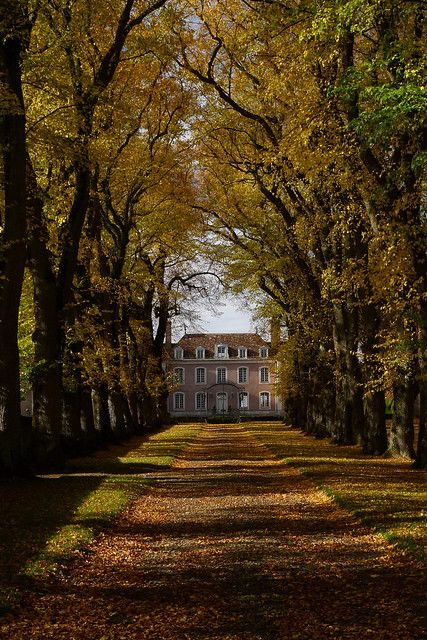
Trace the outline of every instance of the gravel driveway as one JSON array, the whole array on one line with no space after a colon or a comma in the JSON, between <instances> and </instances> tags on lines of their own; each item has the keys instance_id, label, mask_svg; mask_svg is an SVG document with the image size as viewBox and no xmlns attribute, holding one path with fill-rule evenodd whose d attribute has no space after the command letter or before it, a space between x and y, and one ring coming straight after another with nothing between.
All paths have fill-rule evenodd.
<instances>
[{"instance_id":1,"label":"gravel driveway","mask_svg":"<svg viewBox=\"0 0 427 640\"><path fill-rule=\"evenodd\" d=\"M18 618L7 619L0 629L0 638L10 640L44 639L69 640L321 640L325 638L369 640L427 640L422 618L426 588L425 568L408 558L332 502L297 471L280 462L245 431L244 425L206 425L197 439L171 469L155 475L156 482L102 536L73 563L68 573L46 584L43 592L32 595Z\"/></svg>"}]
</instances>

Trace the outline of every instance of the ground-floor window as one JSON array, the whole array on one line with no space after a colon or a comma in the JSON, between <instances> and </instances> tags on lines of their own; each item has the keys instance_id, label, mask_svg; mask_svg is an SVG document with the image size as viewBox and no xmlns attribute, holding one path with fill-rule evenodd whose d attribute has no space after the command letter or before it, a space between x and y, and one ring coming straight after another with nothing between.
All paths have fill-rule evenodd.
<instances>
[{"instance_id":1,"label":"ground-floor window","mask_svg":"<svg viewBox=\"0 0 427 640\"><path fill-rule=\"evenodd\" d=\"M226 392L219 392L221 393L217 393L216 401L216 409L218 413L220 413L227 412L228 408L228 397Z\"/></svg>"},{"instance_id":2,"label":"ground-floor window","mask_svg":"<svg viewBox=\"0 0 427 640\"><path fill-rule=\"evenodd\" d=\"M246 392L241 392L239 395L239 408L242 409L248 409L249 405L249 400L248 393Z\"/></svg>"},{"instance_id":3,"label":"ground-floor window","mask_svg":"<svg viewBox=\"0 0 427 640\"><path fill-rule=\"evenodd\" d=\"M184 393L180 392L178 392L174 394L174 409L177 410L183 410L184 408L184 399L185 401Z\"/></svg>"},{"instance_id":4,"label":"ground-floor window","mask_svg":"<svg viewBox=\"0 0 427 640\"><path fill-rule=\"evenodd\" d=\"M196 410L206 410L206 395L204 392L200 392L196 394Z\"/></svg>"},{"instance_id":5,"label":"ground-floor window","mask_svg":"<svg viewBox=\"0 0 427 640\"><path fill-rule=\"evenodd\" d=\"M261 409L270 407L270 393L268 392L261 392L260 395L260 407Z\"/></svg>"}]
</instances>

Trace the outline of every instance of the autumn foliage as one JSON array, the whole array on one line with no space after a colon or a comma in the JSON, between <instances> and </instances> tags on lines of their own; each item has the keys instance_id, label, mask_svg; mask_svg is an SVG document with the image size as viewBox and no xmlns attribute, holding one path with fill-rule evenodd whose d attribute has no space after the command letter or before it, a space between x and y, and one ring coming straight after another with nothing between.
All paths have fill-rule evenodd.
<instances>
[{"instance_id":1,"label":"autumn foliage","mask_svg":"<svg viewBox=\"0 0 427 640\"><path fill-rule=\"evenodd\" d=\"M272 1L132 0L90 2L6 0L0 10L1 150L0 273L0 468L6 473L27 471L29 459L46 463L167 421L168 381L161 364L167 320L191 309L192 297L207 296L212 273L256 302L261 314L282 324L281 381L285 420L320 438L326 436L340 444L360 443L366 453L408 457L424 468L427 463L426 402L426 255L425 176L426 103L423 71L425 63L425 7L422 1L312 0L288 3ZM20 385L33 391L34 409L31 425L22 422L19 407ZM392 429L386 431L386 408L392 410ZM418 440L414 433L414 411L419 417Z\"/></svg>"}]
</instances>

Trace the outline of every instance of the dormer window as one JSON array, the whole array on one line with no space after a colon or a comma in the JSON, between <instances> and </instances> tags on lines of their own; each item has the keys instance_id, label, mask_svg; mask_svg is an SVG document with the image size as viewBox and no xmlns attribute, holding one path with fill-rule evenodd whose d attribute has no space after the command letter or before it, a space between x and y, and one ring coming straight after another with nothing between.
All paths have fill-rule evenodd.
<instances>
[{"instance_id":1,"label":"dormer window","mask_svg":"<svg viewBox=\"0 0 427 640\"><path fill-rule=\"evenodd\" d=\"M200 346L196 348L196 358L199 359L204 359L205 357L205 348Z\"/></svg>"},{"instance_id":2,"label":"dormer window","mask_svg":"<svg viewBox=\"0 0 427 640\"><path fill-rule=\"evenodd\" d=\"M183 349L180 347L175 347L174 352L174 359L181 360L179 359L183 359Z\"/></svg>"},{"instance_id":3,"label":"dormer window","mask_svg":"<svg viewBox=\"0 0 427 640\"><path fill-rule=\"evenodd\" d=\"M228 346L224 344L218 344L216 348L216 352L217 358L228 358Z\"/></svg>"},{"instance_id":4,"label":"dormer window","mask_svg":"<svg viewBox=\"0 0 427 640\"><path fill-rule=\"evenodd\" d=\"M238 357L242 359L246 359L247 357L247 348L245 347L239 347L238 350Z\"/></svg>"},{"instance_id":5,"label":"dormer window","mask_svg":"<svg viewBox=\"0 0 427 640\"><path fill-rule=\"evenodd\" d=\"M268 356L268 348L266 347L261 347L259 351L259 354L261 358L267 358Z\"/></svg>"}]
</instances>

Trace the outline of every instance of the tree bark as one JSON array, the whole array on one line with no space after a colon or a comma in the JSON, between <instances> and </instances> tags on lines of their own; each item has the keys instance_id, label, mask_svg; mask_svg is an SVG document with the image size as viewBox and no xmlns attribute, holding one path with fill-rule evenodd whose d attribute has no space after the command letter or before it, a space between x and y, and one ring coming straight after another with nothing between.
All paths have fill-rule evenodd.
<instances>
[{"instance_id":1,"label":"tree bark","mask_svg":"<svg viewBox=\"0 0 427 640\"><path fill-rule=\"evenodd\" d=\"M63 391L62 370L62 342L55 276L52 265L53 259L48 248L48 233L43 218L43 201L40 195L34 170L30 158L27 158L28 197L27 202L29 223L28 234L28 245L29 265L33 279L34 295L35 330L33 336L35 351L35 364L33 372L33 425L45 448L45 454L49 457L59 455L61 442L62 398Z\"/></svg>"},{"instance_id":2,"label":"tree bark","mask_svg":"<svg viewBox=\"0 0 427 640\"><path fill-rule=\"evenodd\" d=\"M95 430L102 442L103 441L108 441L112 439L113 435L109 412L108 399L108 389L106 385L102 384L92 390L92 397L94 417L94 424Z\"/></svg>"},{"instance_id":3,"label":"tree bark","mask_svg":"<svg viewBox=\"0 0 427 640\"><path fill-rule=\"evenodd\" d=\"M385 414L385 395L383 390L379 390L368 394L365 399L365 428L363 436L363 452L367 454L376 455L382 455L387 449L387 436Z\"/></svg>"},{"instance_id":4,"label":"tree bark","mask_svg":"<svg viewBox=\"0 0 427 640\"><path fill-rule=\"evenodd\" d=\"M4 219L0 219L0 424L0 470L9 473L19 471L24 464L26 454L20 408L19 350L17 337L19 309L26 255L25 245L26 225L26 182L25 165L26 149L25 126L25 111L22 91L21 70L21 57L23 46L23 34L18 31L17 24L26 20L22 6L8 1L2 10L0 40L0 87L2 94L0 112L0 143L2 156L4 180Z\"/></svg>"},{"instance_id":5,"label":"tree bark","mask_svg":"<svg viewBox=\"0 0 427 640\"><path fill-rule=\"evenodd\" d=\"M126 421L122 394L114 390L110 390L108 394L108 402L109 418L111 426L111 429L115 439L119 439L124 438L127 434Z\"/></svg>"},{"instance_id":6,"label":"tree bark","mask_svg":"<svg viewBox=\"0 0 427 640\"><path fill-rule=\"evenodd\" d=\"M338 378L336 388L336 411L334 440L337 444L348 445L355 444L361 441L364 431L363 388L359 361L356 354L357 344L356 336L357 332L357 310L350 311L343 303L334 307L334 344L338 373Z\"/></svg>"},{"instance_id":7,"label":"tree bark","mask_svg":"<svg viewBox=\"0 0 427 640\"><path fill-rule=\"evenodd\" d=\"M414 446L414 406L417 393L417 385L414 377L409 370L407 376L402 375L399 380L395 383L393 389L394 411L392 422L389 445L387 453L391 456L396 457L400 456L414 459L416 458Z\"/></svg>"},{"instance_id":8,"label":"tree bark","mask_svg":"<svg viewBox=\"0 0 427 640\"><path fill-rule=\"evenodd\" d=\"M418 331L418 336L419 378L420 416L419 414L419 430L415 466L418 468L427 468L427 365L427 301L421 303L420 315Z\"/></svg>"},{"instance_id":9,"label":"tree bark","mask_svg":"<svg viewBox=\"0 0 427 640\"><path fill-rule=\"evenodd\" d=\"M420 404L419 427L415 467L423 469L427 468L427 403L426 382L420 386Z\"/></svg>"},{"instance_id":10,"label":"tree bark","mask_svg":"<svg viewBox=\"0 0 427 640\"><path fill-rule=\"evenodd\" d=\"M98 442L97 434L95 430L95 424L91 390L86 387L81 389L81 412L80 421L85 443L85 450L91 452Z\"/></svg>"},{"instance_id":11,"label":"tree bark","mask_svg":"<svg viewBox=\"0 0 427 640\"><path fill-rule=\"evenodd\" d=\"M388 449L385 413L385 394L383 389L376 389L365 394L364 410L365 414L365 420L362 445L364 453L375 455L381 455ZM372 304L365 304L361 311L362 325L361 329L363 356L363 372L365 382L374 382L380 379L383 372L377 346L378 334L381 324L381 318L377 308Z\"/></svg>"}]
</instances>

